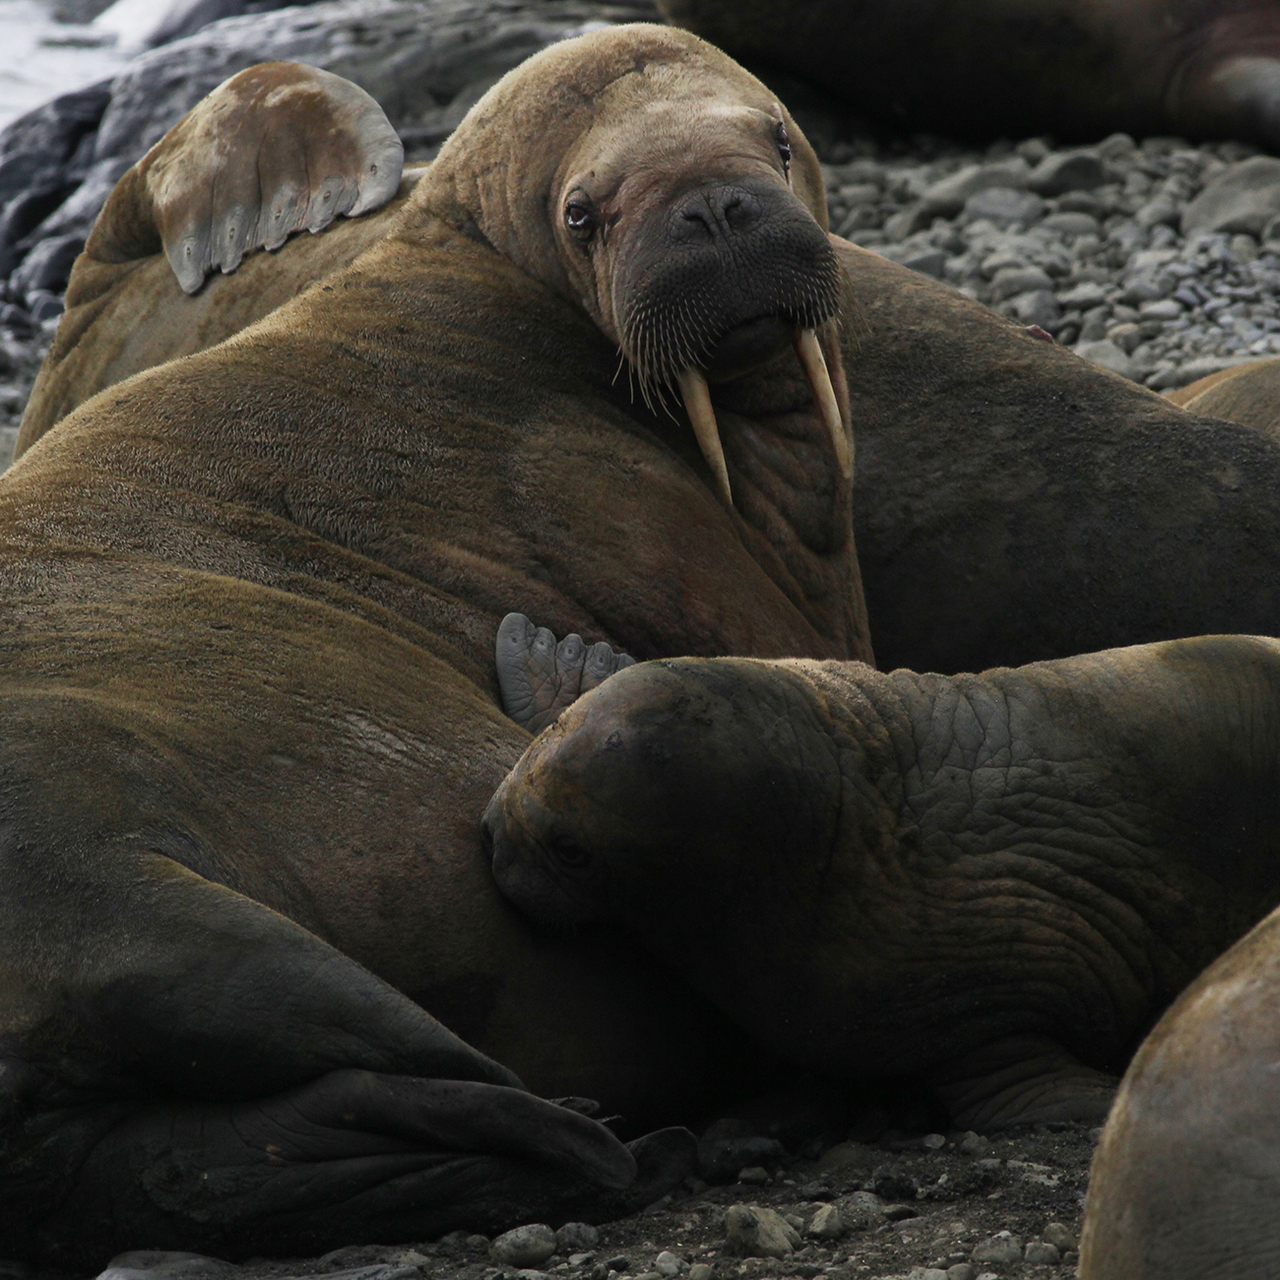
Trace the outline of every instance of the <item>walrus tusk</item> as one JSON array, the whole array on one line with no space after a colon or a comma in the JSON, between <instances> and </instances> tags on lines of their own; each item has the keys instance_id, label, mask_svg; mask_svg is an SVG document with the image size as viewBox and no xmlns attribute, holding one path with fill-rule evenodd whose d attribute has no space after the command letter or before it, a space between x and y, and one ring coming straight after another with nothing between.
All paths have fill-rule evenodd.
<instances>
[{"instance_id":1,"label":"walrus tusk","mask_svg":"<svg viewBox=\"0 0 1280 1280\"><path fill-rule=\"evenodd\" d=\"M844 422L822 350L814 329L797 329L795 336L795 348L815 401L829 432L837 462L845 479L851 479L853 472L851 432Z\"/></svg>"},{"instance_id":2,"label":"walrus tusk","mask_svg":"<svg viewBox=\"0 0 1280 1280\"><path fill-rule=\"evenodd\" d=\"M717 481L726 503L732 507L733 499L724 455L706 378L696 367L689 366L676 376L686 410L702 453Z\"/></svg>"}]
</instances>

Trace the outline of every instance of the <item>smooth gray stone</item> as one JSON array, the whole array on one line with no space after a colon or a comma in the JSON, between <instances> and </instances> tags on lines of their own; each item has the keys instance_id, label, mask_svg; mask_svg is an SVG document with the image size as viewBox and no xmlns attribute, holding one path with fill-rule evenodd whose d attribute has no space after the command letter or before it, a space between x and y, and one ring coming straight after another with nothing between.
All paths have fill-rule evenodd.
<instances>
[{"instance_id":1,"label":"smooth gray stone","mask_svg":"<svg viewBox=\"0 0 1280 1280\"><path fill-rule=\"evenodd\" d=\"M1256 156L1231 166L1210 181L1203 191L1182 210L1181 226L1185 236L1201 232L1232 233L1245 232L1259 237L1280 211L1280 159L1268 156Z\"/></svg>"}]
</instances>

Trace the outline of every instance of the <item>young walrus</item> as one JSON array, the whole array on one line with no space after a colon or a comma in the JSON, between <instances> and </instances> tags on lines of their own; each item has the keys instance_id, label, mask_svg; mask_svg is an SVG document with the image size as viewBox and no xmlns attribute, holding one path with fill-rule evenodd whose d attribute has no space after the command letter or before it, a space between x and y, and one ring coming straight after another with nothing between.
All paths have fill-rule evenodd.
<instances>
[{"instance_id":1,"label":"young walrus","mask_svg":"<svg viewBox=\"0 0 1280 1280\"><path fill-rule=\"evenodd\" d=\"M756 1039L787 1059L839 1080L911 1072L935 1086L958 1127L987 1132L1022 1122L1103 1119L1125 1061L1162 1008L1201 970L1280 900L1280 640L1211 637L1141 646L963 677L877 672L861 664L726 659L650 662L619 672L576 703L537 739L496 793L484 819L495 875L504 894L541 926L620 925L678 969Z\"/></svg>"}]
</instances>

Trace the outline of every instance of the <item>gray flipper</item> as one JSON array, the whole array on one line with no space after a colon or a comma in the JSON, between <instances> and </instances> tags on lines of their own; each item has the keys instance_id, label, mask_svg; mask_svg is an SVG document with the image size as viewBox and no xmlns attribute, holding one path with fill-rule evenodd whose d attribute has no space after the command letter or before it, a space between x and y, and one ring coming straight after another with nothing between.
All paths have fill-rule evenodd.
<instances>
[{"instance_id":1,"label":"gray flipper","mask_svg":"<svg viewBox=\"0 0 1280 1280\"><path fill-rule=\"evenodd\" d=\"M524 614L510 613L500 623L495 646L495 659L504 712L515 722L535 734L554 722L569 705L617 671L636 664L634 657L614 650L604 641L587 646L576 632L558 642L548 629L536 627Z\"/></svg>"}]
</instances>

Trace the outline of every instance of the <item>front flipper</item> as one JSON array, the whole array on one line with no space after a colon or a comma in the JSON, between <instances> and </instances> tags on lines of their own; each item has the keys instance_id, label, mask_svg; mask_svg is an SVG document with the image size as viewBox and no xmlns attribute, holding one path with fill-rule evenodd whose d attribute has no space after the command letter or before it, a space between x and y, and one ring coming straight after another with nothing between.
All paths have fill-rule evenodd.
<instances>
[{"instance_id":1,"label":"front flipper","mask_svg":"<svg viewBox=\"0 0 1280 1280\"><path fill-rule=\"evenodd\" d=\"M555 721L568 705L618 671L635 664L635 658L616 652L604 641L587 646L576 633L558 642L548 629L536 627L524 614L510 613L503 620L498 630L495 657L504 713L534 735Z\"/></svg>"},{"instance_id":2,"label":"front flipper","mask_svg":"<svg viewBox=\"0 0 1280 1280\"><path fill-rule=\"evenodd\" d=\"M195 293L211 270L233 272L250 249L278 249L291 233L301 230L319 231L339 215L355 216L387 202L397 190L403 165L403 146L379 105L358 86L329 72L299 64L276 62L254 66L232 77L205 98L122 178L99 216L85 253L98 261L123 262L164 251L184 292Z\"/></svg>"},{"instance_id":3,"label":"front flipper","mask_svg":"<svg viewBox=\"0 0 1280 1280\"><path fill-rule=\"evenodd\" d=\"M1051 1040L1039 1036L1027 1035L1007 1038L997 1044L966 1054L928 1075L957 1127L987 1133L1019 1125L1056 1121L1075 1121L1098 1124L1104 1122L1119 1083L1118 1078L1084 1065Z\"/></svg>"},{"instance_id":4,"label":"front flipper","mask_svg":"<svg viewBox=\"0 0 1280 1280\"><path fill-rule=\"evenodd\" d=\"M663 1131L633 1144L634 1155L594 1122L525 1093L493 1085L341 1071L272 1097L227 1106L163 1102L136 1108L93 1108L41 1117L25 1127L24 1138L38 1146L56 1143L74 1174L58 1205L31 1205L38 1232L27 1245L28 1254L71 1269L97 1267L122 1249L192 1249L235 1260L250 1254L317 1254L348 1243L427 1239L457 1229L494 1233L525 1221L599 1220L635 1211L692 1172L695 1144L686 1131ZM5 1227L7 1252L16 1239Z\"/></svg>"}]
</instances>

